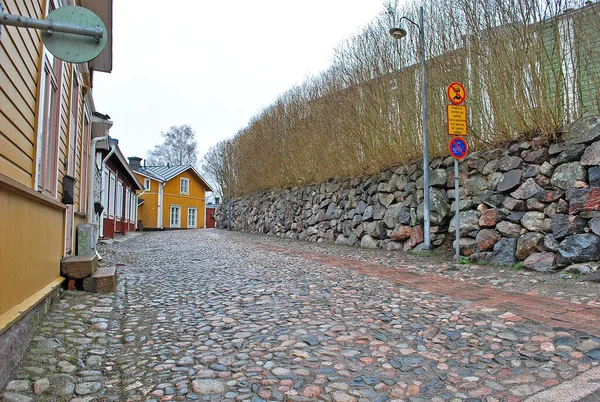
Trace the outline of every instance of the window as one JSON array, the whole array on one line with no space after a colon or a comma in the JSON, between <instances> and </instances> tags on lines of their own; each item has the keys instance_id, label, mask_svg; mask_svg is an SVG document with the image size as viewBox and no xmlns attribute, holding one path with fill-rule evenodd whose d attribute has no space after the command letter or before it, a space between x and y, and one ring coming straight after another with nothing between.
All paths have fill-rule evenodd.
<instances>
[{"instance_id":1,"label":"window","mask_svg":"<svg viewBox=\"0 0 600 402\"><path fill-rule=\"evenodd\" d=\"M137 204L137 198L135 194L135 193L132 192L131 196L130 207L130 222L135 222L136 220L136 216L137 208L136 210Z\"/></svg>"},{"instance_id":2,"label":"window","mask_svg":"<svg viewBox=\"0 0 600 402\"><path fill-rule=\"evenodd\" d=\"M130 221L130 202L131 194L129 188L127 188L126 191L126 200L124 205L125 211L125 217L126 221Z\"/></svg>"},{"instance_id":3,"label":"window","mask_svg":"<svg viewBox=\"0 0 600 402\"><path fill-rule=\"evenodd\" d=\"M197 228L197 208L188 208L188 228Z\"/></svg>"},{"instance_id":4,"label":"window","mask_svg":"<svg viewBox=\"0 0 600 402\"><path fill-rule=\"evenodd\" d=\"M79 97L80 88L75 67L73 69L71 96L71 100L70 113L71 117L70 121L69 140L68 167L68 174L74 177L75 175L75 170L76 166L75 159L77 144L77 135L79 131L80 101L80 95Z\"/></svg>"},{"instance_id":5,"label":"window","mask_svg":"<svg viewBox=\"0 0 600 402\"><path fill-rule=\"evenodd\" d=\"M180 193L183 194L189 194L189 179L185 178L181 178L180 181Z\"/></svg>"},{"instance_id":6,"label":"window","mask_svg":"<svg viewBox=\"0 0 600 402\"><path fill-rule=\"evenodd\" d=\"M150 190L151 183L150 179L146 178L144 180L144 190Z\"/></svg>"},{"instance_id":7,"label":"window","mask_svg":"<svg viewBox=\"0 0 600 402\"><path fill-rule=\"evenodd\" d=\"M170 227L173 228L179 228L180 226L180 217L181 207L179 206L171 206L170 209Z\"/></svg>"},{"instance_id":8,"label":"window","mask_svg":"<svg viewBox=\"0 0 600 402\"><path fill-rule=\"evenodd\" d=\"M58 151L59 139L60 95L60 79L62 67L62 62L44 50L43 61L43 66L41 70L40 85L40 94L38 116L36 171L36 189L41 192L54 197L56 196L57 184L59 149Z\"/></svg>"},{"instance_id":9,"label":"window","mask_svg":"<svg viewBox=\"0 0 600 402\"><path fill-rule=\"evenodd\" d=\"M120 180L118 182L116 196L116 218L120 219L123 215L123 195L124 191L123 184Z\"/></svg>"},{"instance_id":10,"label":"window","mask_svg":"<svg viewBox=\"0 0 600 402\"><path fill-rule=\"evenodd\" d=\"M80 188L81 186L80 195L80 211L85 211L87 207L86 199L87 201L88 171L90 162L89 159L89 150L91 135L91 129L90 120L86 111L84 118L84 123L81 153ZM106 205L103 201L102 205ZM90 197L93 195L89 195Z\"/></svg>"},{"instance_id":11,"label":"window","mask_svg":"<svg viewBox=\"0 0 600 402\"><path fill-rule=\"evenodd\" d=\"M115 197L116 189L116 179L115 175L111 173L110 176L110 182L108 198L108 207L109 211L108 212L108 216L109 218L113 218L115 213L115 207L116 195Z\"/></svg>"},{"instance_id":12,"label":"window","mask_svg":"<svg viewBox=\"0 0 600 402\"><path fill-rule=\"evenodd\" d=\"M102 182L101 199L101 203L103 207L103 214L102 212L103 217L106 217L108 213L108 203L109 181L109 175L108 173L105 169L102 174ZM88 196L93 197L93 193Z\"/></svg>"}]
</instances>

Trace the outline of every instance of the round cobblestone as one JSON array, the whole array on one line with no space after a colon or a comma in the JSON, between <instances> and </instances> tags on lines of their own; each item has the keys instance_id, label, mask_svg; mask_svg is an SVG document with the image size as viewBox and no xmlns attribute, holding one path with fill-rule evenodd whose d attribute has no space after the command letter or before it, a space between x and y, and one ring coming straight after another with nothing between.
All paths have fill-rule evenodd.
<instances>
[{"instance_id":1,"label":"round cobblestone","mask_svg":"<svg viewBox=\"0 0 600 402\"><path fill-rule=\"evenodd\" d=\"M110 296L67 291L46 317L12 383L4 392L5 401L17 394L40 401L94 398L117 401L184 400L288 401L471 401L520 401L597 366L600 339L581 332L545 326L498 307L485 307L456 298L417 290L391 280L357 272L354 268L378 263L382 268L425 272L442 266L436 261L382 251L295 242L270 237L211 230L149 232L120 241L99 245L105 264L120 263L118 292Z\"/></svg>"}]
</instances>

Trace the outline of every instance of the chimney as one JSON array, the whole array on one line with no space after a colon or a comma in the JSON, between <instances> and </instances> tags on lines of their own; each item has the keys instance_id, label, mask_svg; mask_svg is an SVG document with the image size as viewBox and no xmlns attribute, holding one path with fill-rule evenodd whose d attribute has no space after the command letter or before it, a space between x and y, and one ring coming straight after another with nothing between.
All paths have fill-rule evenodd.
<instances>
[{"instance_id":1,"label":"chimney","mask_svg":"<svg viewBox=\"0 0 600 402\"><path fill-rule=\"evenodd\" d=\"M141 164L142 158L138 157L128 157L128 159L130 167L134 170L138 170L141 168Z\"/></svg>"}]
</instances>

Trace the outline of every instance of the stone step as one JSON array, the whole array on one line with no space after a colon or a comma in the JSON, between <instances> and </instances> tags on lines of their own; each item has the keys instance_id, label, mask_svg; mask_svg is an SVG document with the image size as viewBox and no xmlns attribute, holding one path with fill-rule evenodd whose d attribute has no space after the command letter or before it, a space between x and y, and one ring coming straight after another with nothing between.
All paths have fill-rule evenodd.
<instances>
[{"instance_id":1,"label":"stone step","mask_svg":"<svg viewBox=\"0 0 600 402\"><path fill-rule=\"evenodd\" d=\"M91 255L81 256L74 256L66 257L61 260L61 275L70 279L82 279L92 275L94 272L98 264L98 258L96 254Z\"/></svg>"},{"instance_id":2,"label":"stone step","mask_svg":"<svg viewBox=\"0 0 600 402\"><path fill-rule=\"evenodd\" d=\"M92 276L88 277L83 280L83 284L84 290L88 292L99 293L108 293L116 291L117 283L117 272L116 267L101 267L96 269Z\"/></svg>"}]
</instances>

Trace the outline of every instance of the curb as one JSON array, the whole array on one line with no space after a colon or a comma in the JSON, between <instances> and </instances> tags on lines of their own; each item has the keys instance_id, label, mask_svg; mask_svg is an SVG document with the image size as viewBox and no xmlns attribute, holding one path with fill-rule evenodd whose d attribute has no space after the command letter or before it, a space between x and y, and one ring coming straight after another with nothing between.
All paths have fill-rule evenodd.
<instances>
[{"instance_id":1,"label":"curb","mask_svg":"<svg viewBox=\"0 0 600 402\"><path fill-rule=\"evenodd\" d=\"M525 400L525 402L575 402L580 400L589 396L596 397L599 399L586 399L587 402L600 401L600 395L591 395L600 389L600 367L595 367L572 379L547 390L539 393Z\"/></svg>"}]
</instances>

